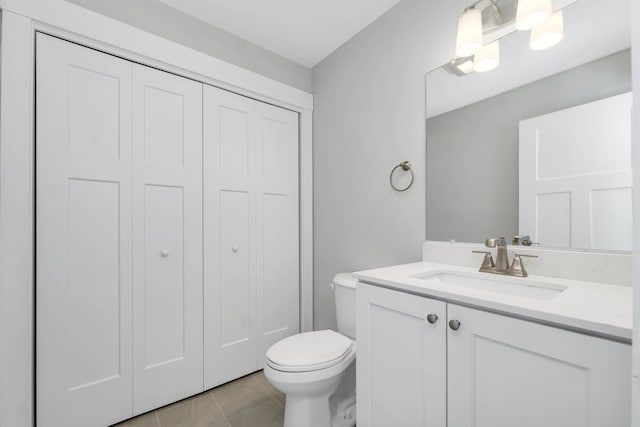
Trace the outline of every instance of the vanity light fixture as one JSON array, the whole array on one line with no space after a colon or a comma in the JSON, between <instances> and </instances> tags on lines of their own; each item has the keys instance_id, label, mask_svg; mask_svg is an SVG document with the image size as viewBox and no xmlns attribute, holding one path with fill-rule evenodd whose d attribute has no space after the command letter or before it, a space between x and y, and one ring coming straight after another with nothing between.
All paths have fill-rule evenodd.
<instances>
[{"instance_id":1,"label":"vanity light fixture","mask_svg":"<svg viewBox=\"0 0 640 427\"><path fill-rule=\"evenodd\" d=\"M459 19L458 24L456 43L456 55L459 57L468 57L473 55L481 49L483 45L482 12L472 6L473 7L468 8Z\"/></svg>"},{"instance_id":2,"label":"vanity light fixture","mask_svg":"<svg viewBox=\"0 0 640 427\"><path fill-rule=\"evenodd\" d=\"M474 72L474 68L473 57L465 57L461 58L455 58L451 60L443 66L444 71L457 76L463 76Z\"/></svg>"},{"instance_id":3,"label":"vanity light fixture","mask_svg":"<svg viewBox=\"0 0 640 427\"><path fill-rule=\"evenodd\" d=\"M463 73L468 74L474 71L474 63L472 60L468 60L458 65L457 64L457 68Z\"/></svg>"},{"instance_id":4,"label":"vanity light fixture","mask_svg":"<svg viewBox=\"0 0 640 427\"><path fill-rule=\"evenodd\" d=\"M516 16L516 28L522 31L529 30L539 25L545 21L548 20L552 13L552 9L551 0L518 0Z\"/></svg>"},{"instance_id":5,"label":"vanity light fixture","mask_svg":"<svg viewBox=\"0 0 640 427\"><path fill-rule=\"evenodd\" d=\"M563 17L562 10L559 10L553 13L549 19L535 27L531 31L530 41L529 45L532 50L541 50L546 49L555 45L561 41L563 37Z\"/></svg>"},{"instance_id":6,"label":"vanity light fixture","mask_svg":"<svg viewBox=\"0 0 640 427\"><path fill-rule=\"evenodd\" d=\"M560 42L563 37L563 14L561 9L553 13L552 0L477 0L467 7L459 18L456 39L456 56L447 65L447 71L460 77L475 72L487 72L499 66L499 39L517 30L531 30L529 47L534 50L540 50L549 48Z\"/></svg>"},{"instance_id":7,"label":"vanity light fixture","mask_svg":"<svg viewBox=\"0 0 640 427\"><path fill-rule=\"evenodd\" d=\"M474 57L474 71L479 72L485 72L495 69L499 64L499 40L497 40L484 46L481 49Z\"/></svg>"}]
</instances>

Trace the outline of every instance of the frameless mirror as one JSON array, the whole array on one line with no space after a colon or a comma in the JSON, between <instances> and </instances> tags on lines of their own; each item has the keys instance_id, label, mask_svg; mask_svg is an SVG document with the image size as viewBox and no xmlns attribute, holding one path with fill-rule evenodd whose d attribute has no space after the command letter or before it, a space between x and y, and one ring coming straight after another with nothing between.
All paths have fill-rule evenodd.
<instances>
[{"instance_id":1,"label":"frameless mirror","mask_svg":"<svg viewBox=\"0 0 640 427\"><path fill-rule=\"evenodd\" d=\"M565 0L554 4L554 9L563 6L564 37L559 44L546 50L534 51L529 48L529 32L516 31L500 37L500 65L489 72L456 73L448 63L426 75L427 190L427 240L481 242L486 238L527 234L543 246L615 250L631 250L630 90L631 82L629 0ZM509 0L486 0L486 8Z\"/></svg>"}]
</instances>

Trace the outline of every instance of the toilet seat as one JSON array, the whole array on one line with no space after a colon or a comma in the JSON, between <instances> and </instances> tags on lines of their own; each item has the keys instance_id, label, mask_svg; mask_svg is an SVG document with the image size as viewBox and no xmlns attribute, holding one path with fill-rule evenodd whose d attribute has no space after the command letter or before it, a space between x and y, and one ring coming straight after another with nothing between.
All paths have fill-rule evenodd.
<instances>
[{"instance_id":1,"label":"toilet seat","mask_svg":"<svg viewBox=\"0 0 640 427\"><path fill-rule=\"evenodd\" d=\"M349 357L354 344L352 340L332 330L324 330L303 333L291 336L275 344L266 353L266 363L275 370L287 372L308 372L326 369L339 364Z\"/></svg>"}]
</instances>

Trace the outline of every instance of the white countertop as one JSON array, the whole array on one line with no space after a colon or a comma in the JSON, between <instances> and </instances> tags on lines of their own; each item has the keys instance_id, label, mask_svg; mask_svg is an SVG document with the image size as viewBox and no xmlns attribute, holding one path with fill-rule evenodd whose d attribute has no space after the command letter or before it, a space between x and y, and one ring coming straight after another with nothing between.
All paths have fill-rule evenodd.
<instances>
[{"instance_id":1,"label":"white countertop","mask_svg":"<svg viewBox=\"0 0 640 427\"><path fill-rule=\"evenodd\" d=\"M477 268L425 262L414 263L356 272L351 275L361 281L451 302L477 307L569 328L623 340L630 341L632 336L632 287L626 286L531 275L527 278L504 276L487 273L479 273ZM509 280L547 284L552 288L559 286L567 288L563 291L549 299L536 299L506 294L499 292L446 284L433 280L427 280L416 277L430 272L442 271L473 275L480 274L483 279ZM514 286L505 283L503 286Z\"/></svg>"}]
</instances>

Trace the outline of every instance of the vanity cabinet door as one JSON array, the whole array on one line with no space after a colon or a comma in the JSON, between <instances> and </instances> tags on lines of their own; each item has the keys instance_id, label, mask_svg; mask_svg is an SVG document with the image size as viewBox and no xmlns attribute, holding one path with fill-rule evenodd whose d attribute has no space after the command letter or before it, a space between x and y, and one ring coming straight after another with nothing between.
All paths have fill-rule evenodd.
<instances>
[{"instance_id":1,"label":"vanity cabinet door","mask_svg":"<svg viewBox=\"0 0 640 427\"><path fill-rule=\"evenodd\" d=\"M357 287L357 342L358 346L357 373L357 394L358 398L357 423L361 426L445 427L446 420L446 303L378 287L359 283Z\"/></svg>"},{"instance_id":2,"label":"vanity cabinet door","mask_svg":"<svg viewBox=\"0 0 640 427\"><path fill-rule=\"evenodd\" d=\"M459 328L455 331L448 324L448 426L507 427L527 427L552 426L557 427L596 426L621 427L630 425L631 346L539 324L449 304L448 309L448 321Z\"/></svg>"}]
</instances>

